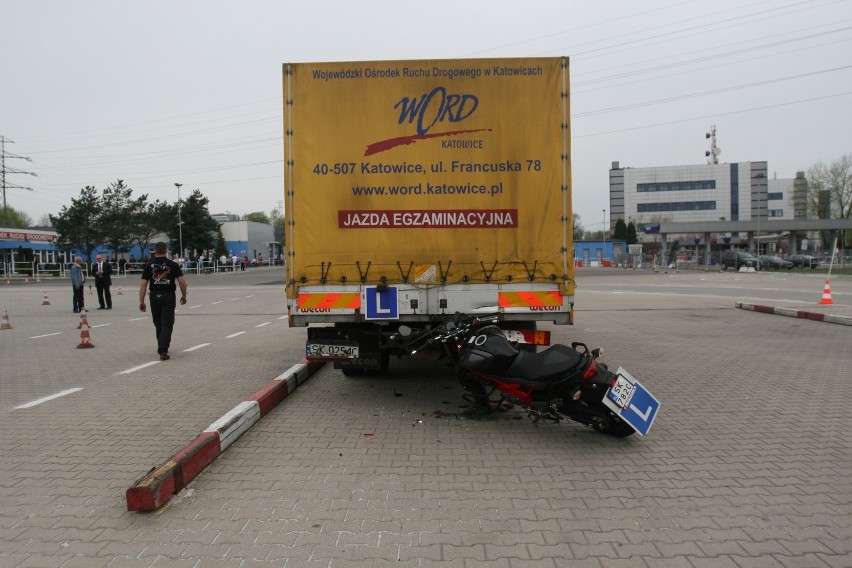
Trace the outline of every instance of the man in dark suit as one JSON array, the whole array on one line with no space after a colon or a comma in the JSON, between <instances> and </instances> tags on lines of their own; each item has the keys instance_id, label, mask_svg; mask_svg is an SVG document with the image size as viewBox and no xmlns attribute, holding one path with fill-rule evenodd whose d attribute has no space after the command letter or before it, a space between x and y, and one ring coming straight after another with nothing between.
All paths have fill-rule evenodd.
<instances>
[{"instance_id":1,"label":"man in dark suit","mask_svg":"<svg viewBox=\"0 0 852 568\"><path fill-rule=\"evenodd\" d=\"M107 309L112 309L112 303L110 290L111 282L112 267L110 263L104 261L102 255L98 254L93 269L99 304L98 310Z\"/></svg>"}]
</instances>

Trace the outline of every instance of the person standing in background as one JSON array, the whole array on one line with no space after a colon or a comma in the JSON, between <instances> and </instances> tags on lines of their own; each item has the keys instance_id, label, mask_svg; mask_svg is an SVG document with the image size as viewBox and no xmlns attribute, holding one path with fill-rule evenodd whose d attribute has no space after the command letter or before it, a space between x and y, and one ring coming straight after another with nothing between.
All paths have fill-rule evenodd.
<instances>
[{"instance_id":1,"label":"person standing in background","mask_svg":"<svg viewBox=\"0 0 852 568\"><path fill-rule=\"evenodd\" d=\"M76 256L70 270L73 296L72 302L73 306L73 313L79 313L85 311L84 302L84 292L85 274L82 268L82 257Z\"/></svg>"},{"instance_id":2,"label":"person standing in background","mask_svg":"<svg viewBox=\"0 0 852 568\"><path fill-rule=\"evenodd\" d=\"M185 306L187 299L187 283L181 268L178 264L167 257L167 246L162 242L157 242L154 248L154 257L148 261L143 269L139 291L140 311L146 312L146 291L150 290L151 313L155 328L158 345L158 352L160 359L164 361L170 358L168 352L175 320L176 298L176 288L180 286L181 294L180 304Z\"/></svg>"},{"instance_id":3,"label":"person standing in background","mask_svg":"<svg viewBox=\"0 0 852 568\"><path fill-rule=\"evenodd\" d=\"M112 265L108 262L104 262L102 255L96 255L96 262L94 266L95 280L99 304L98 310L106 309L108 310L112 309L112 303L110 289L111 283Z\"/></svg>"}]
</instances>

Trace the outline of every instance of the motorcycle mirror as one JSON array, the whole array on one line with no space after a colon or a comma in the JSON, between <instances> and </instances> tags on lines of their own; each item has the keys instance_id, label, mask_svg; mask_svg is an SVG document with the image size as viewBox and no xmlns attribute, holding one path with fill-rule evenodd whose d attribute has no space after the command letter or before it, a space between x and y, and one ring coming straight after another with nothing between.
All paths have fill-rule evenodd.
<instances>
[{"instance_id":1,"label":"motorcycle mirror","mask_svg":"<svg viewBox=\"0 0 852 568\"><path fill-rule=\"evenodd\" d=\"M398 328L398 332L401 336L405 337L409 337L412 333L412 329L410 327L406 326L403 325Z\"/></svg>"}]
</instances>

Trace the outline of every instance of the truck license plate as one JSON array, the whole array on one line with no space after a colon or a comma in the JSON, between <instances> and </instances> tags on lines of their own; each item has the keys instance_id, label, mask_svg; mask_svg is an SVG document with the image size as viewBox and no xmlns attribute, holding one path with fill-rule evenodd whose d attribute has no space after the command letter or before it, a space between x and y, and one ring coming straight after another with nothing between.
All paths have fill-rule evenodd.
<instances>
[{"instance_id":1,"label":"truck license plate","mask_svg":"<svg viewBox=\"0 0 852 568\"><path fill-rule=\"evenodd\" d=\"M358 346L352 345L344 345L309 343L306 346L306 358L315 360L322 359L337 360L358 358L359 354L359 350Z\"/></svg>"}]
</instances>

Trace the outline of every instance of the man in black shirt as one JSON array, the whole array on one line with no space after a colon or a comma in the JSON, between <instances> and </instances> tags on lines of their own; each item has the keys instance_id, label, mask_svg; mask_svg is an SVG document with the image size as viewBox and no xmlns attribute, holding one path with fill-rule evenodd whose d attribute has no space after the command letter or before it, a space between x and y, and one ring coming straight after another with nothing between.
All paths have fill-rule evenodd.
<instances>
[{"instance_id":1,"label":"man in black shirt","mask_svg":"<svg viewBox=\"0 0 852 568\"><path fill-rule=\"evenodd\" d=\"M180 303L185 306L187 295L187 284L180 266L175 262L167 258L167 247L163 242L157 242L154 248L154 257L147 262L142 271L142 278L139 291L140 311L145 312L146 308L145 300L146 290L150 290L151 313L155 327L158 345L158 353L161 360L166 360L170 358L168 353L175 319L176 299L176 287L180 286L181 294Z\"/></svg>"}]
</instances>

